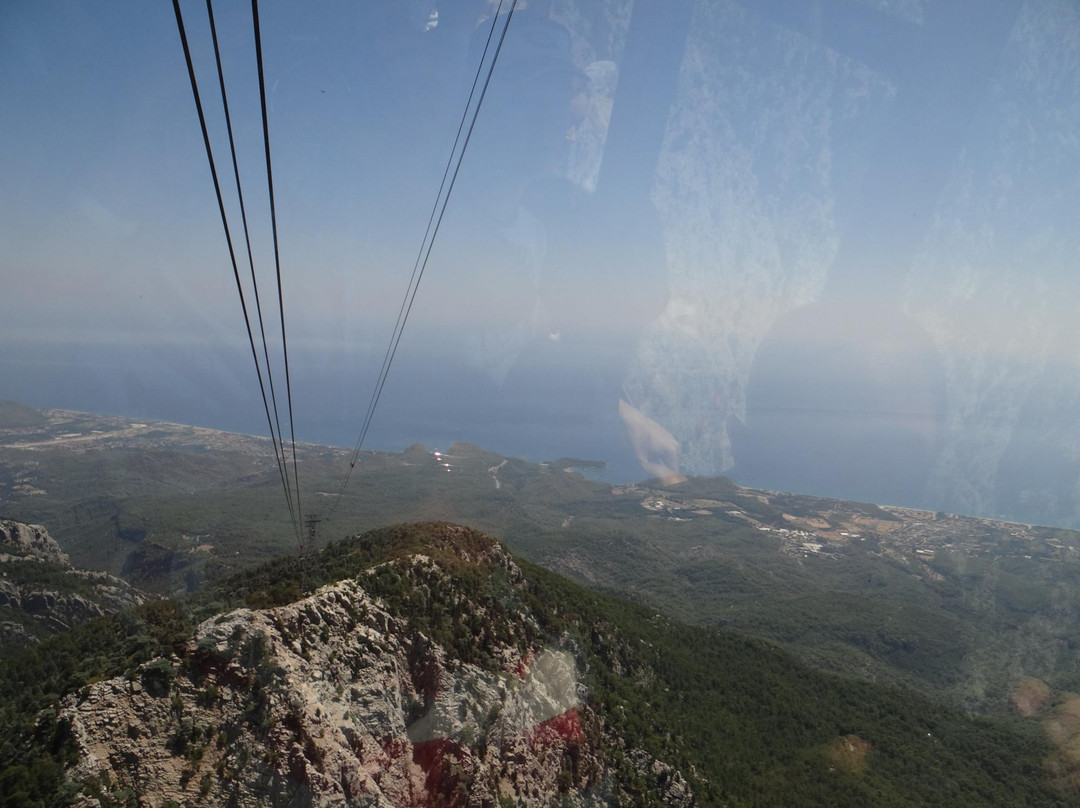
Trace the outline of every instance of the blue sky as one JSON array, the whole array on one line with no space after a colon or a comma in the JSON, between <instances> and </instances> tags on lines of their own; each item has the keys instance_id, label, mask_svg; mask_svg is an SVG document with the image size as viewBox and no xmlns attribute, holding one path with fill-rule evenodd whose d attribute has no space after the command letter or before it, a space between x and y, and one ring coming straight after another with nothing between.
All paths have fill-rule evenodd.
<instances>
[{"instance_id":1,"label":"blue sky","mask_svg":"<svg viewBox=\"0 0 1080 808\"><path fill-rule=\"evenodd\" d=\"M236 323L231 280L171 11L167 3L8 3L0 13L0 102L6 110L0 203L6 282L4 329L31 329L41 323L53 334L61 325L83 336L112 334L102 322L107 311L121 307L137 338L175 339L199 322L202 332L220 322ZM263 12L272 134L285 274L296 318L317 339L329 316L340 324L354 309L365 322L380 316L400 294L434 191L471 71L467 41L460 38L433 44L435 32L424 32L425 3L404 4L396 16L379 4L322 3L316 16L300 4L268 3ZM707 26L743 26L739 36L760 40L737 85L713 74L705 91L726 111L740 149L762 152L750 160L829 159L823 183L796 174L782 179L776 166L751 164L750 206L768 202L768 193L811 197L832 208L822 237L858 246L857 274L884 246L885 227L860 228L862 160L881 158L874 145L899 82L921 70L922 59L896 60L888 50L889 35L868 43L844 33L829 35L828 17L791 22L789 30L811 44L799 75L781 64L784 17L756 19L728 4L699 4L694 37L723 48ZM218 21L260 266L265 270L270 258L249 11L242 3L221 5ZM866 57L877 80L848 128L834 107L826 134L807 130L811 116L779 122L786 105L807 103L799 86L824 78L823 44ZM229 179L203 4L187 3L185 11L224 179ZM934 141L897 147L895 188L909 187L910 167L941 163L951 170L958 156ZM979 17L937 68L947 74L979 52L985 19ZM481 120L477 149L465 166L462 194L485 156L482 135L498 143L503 120ZM908 199L901 194L879 208L890 218L917 204L918 221L931 220L938 196ZM895 9L885 33L903 36L925 17L920 3L908 3ZM935 125L955 114L960 98L923 101L918 111ZM1031 177L1053 196L1072 153L1059 144L1056 171ZM812 148L786 154L767 143L771 129L787 139L802 138ZM591 46L620 35L618 13L610 31L574 31ZM960 123L960 147L986 150L985 136ZM517 116L532 101L524 93L497 108L502 115ZM1004 174L1021 155L987 155ZM925 238L923 231L893 228L907 245ZM1015 107L1031 102L1017 86L1003 104ZM1077 101L1064 86L1053 103L1068 110ZM835 70L826 92L851 91ZM926 127L907 119L896 129L913 135ZM728 178L701 166L705 182L731 182ZM465 209L451 205L447 237ZM529 45L510 37L506 59ZM432 295L454 294L462 285L448 284ZM833 282L844 273L820 261ZM575 69L589 67L578 45ZM687 196L674 207L702 206ZM1008 75L991 91L1008 92ZM811 99L821 110L836 100ZM783 212L762 211L775 224Z\"/></svg>"},{"instance_id":2,"label":"blue sky","mask_svg":"<svg viewBox=\"0 0 1080 808\"><path fill-rule=\"evenodd\" d=\"M4 6L0 101L7 110L2 156L6 327L68 329L83 336L176 339L196 324L224 336L236 333L235 293L171 8L167 3L47 3ZM326 31L307 32L289 26L301 17L294 7L292 18L264 10L282 244L290 290L305 304L305 289L328 295L327 277L358 268L372 251L362 241L364 207L393 208L395 195L373 185L387 177L366 176L361 193L356 155L369 151L354 84L371 65L352 60L348 76L327 59L312 67ZM268 233L250 19L242 5L232 4L217 13L240 150L260 267L266 269ZM204 6L188 4L188 23L214 132L222 178L229 179L220 107L216 102ZM375 77L376 91L364 94L372 119L386 116L386 99L404 95L406 89ZM407 138L384 138L377 146L383 165L407 165ZM400 227L418 241L422 220L414 209ZM402 265L401 256L381 246L369 260ZM338 61L349 56L342 41ZM107 315L122 309L122 319Z\"/></svg>"}]
</instances>

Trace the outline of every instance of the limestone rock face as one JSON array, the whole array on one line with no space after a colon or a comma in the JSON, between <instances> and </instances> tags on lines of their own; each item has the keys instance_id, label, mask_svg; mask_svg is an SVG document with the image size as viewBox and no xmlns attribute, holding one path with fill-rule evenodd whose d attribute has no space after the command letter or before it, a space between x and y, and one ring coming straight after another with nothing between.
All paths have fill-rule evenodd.
<instances>
[{"instance_id":1,"label":"limestone rock face","mask_svg":"<svg viewBox=\"0 0 1080 808\"><path fill-rule=\"evenodd\" d=\"M70 565L69 558L44 527L10 520L0 520L0 645L18 645L33 642L48 634L61 632L92 618L130 608L143 602L147 596L120 579L105 573L75 569Z\"/></svg>"},{"instance_id":2,"label":"limestone rock face","mask_svg":"<svg viewBox=\"0 0 1080 808\"><path fill-rule=\"evenodd\" d=\"M20 556L34 556L63 565L69 565L69 558L42 525L32 525L10 520L0 519L0 551Z\"/></svg>"},{"instance_id":3,"label":"limestone rock face","mask_svg":"<svg viewBox=\"0 0 1080 808\"><path fill-rule=\"evenodd\" d=\"M289 804L397 806L606 805L611 794L611 772L601 745L603 722L585 703L580 656L570 640L548 643L504 639L540 635L524 606L493 627L481 601L462 597L452 604L483 650L485 664L467 664L369 592L361 576L324 587L293 604L260 610L237 609L198 625L183 660L161 658L141 666L133 675L99 682L64 700L60 717L69 721L80 759L70 774L134 791L142 805L224 805ZM430 609L454 600L454 577L432 558L416 553L372 570L430 596ZM500 548L483 562L502 565L512 603L522 574ZM693 803L682 778L672 777L674 804Z\"/></svg>"}]
</instances>

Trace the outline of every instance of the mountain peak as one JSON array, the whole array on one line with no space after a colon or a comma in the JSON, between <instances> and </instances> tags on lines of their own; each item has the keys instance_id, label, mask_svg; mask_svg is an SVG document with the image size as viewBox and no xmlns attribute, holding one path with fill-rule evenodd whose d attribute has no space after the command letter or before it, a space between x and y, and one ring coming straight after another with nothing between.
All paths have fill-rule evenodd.
<instances>
[{"instance_id":1,"label":"mountain peak","mask_svg":"<svg viewBox=\"0 0 1080 808\"><path fill-rule=\"evenodd\" d=\"M294 602L262 609L240 608L202 622L195 630L182 661L159 658L142 665L133 675L98 682L64 700L61 717L70 724L79 762L73 772L77 778L137 789L155 802L253 805L270 793L304 803L426 806L588 804L586 796L604 788L609 772L599 716L585 704L581 654L571 640L547 641L513 585L525 579L498 542L476 531L439 522L379 530L323 551L332 557L344 547L384 557L353 576L323 586Z\"/></svg>"},{"instance_id":2,"label":"mountain peak","mask_svg":"<svg viewBox=\"0 0 1080 808\"><path fill-rule=\"evenodd\" d=\"M510 560L510 555L497 539L472 528L447 522L438 521L400 524L366 533L348 540L372 549L378 548L392 557L420 553L442 558L455 558L467 564L484 564L494 566L505 566Z\"/></svg>"}]
</instances>

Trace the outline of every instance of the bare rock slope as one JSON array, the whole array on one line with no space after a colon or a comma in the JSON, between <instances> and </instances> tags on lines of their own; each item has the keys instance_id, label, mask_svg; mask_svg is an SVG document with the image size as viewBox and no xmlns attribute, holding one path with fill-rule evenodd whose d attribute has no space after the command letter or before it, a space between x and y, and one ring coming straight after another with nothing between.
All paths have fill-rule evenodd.
<instances>
[{"instance_id":1,"label":"bare rock slope","mask_svg":"<svg viewBox=\"0 0 1080 808\"><path fill-rule=\"evenodd\" d=\"M34 557L64 565L69 564L69 558L42 525L32 525L6 519L0 519L0 548L10 554L22 557Z\"/></svg>"},{"instance_id":2,"label":"bare rock slope","mask_svg":"<svg viewBox=\"0 0 1080 808\"><path fill-rule=\"evenodd\" d=\"M581 655L570 640L541 642L539 628L517 594L525 581L519 568L496 542L478 543L458 542L451 558L411 552L283 606L232 610L200 624L180 657L154 659L129 676L99 682L66 699L60 717L69 721L79 760L70 774L139 796L140 804L235 805L282 804L408 806L607 805L613 789L603 722L585 703ZM643 753L628 750L643 771L666 770L663 798L668 804L690 805L694 800L680 774ZM472 575L495 567L498 576ZM491 592L493 580L502 581L503 591Z\"/></svg>"},{"instance_id":3,"label":"bare rock slope","mask_svg":"<svg viewBox=\"0 0 1080 808\"><path fill-rule=\"evenodd\" d=\"M70 563L68 557L44 527L0 518L0 645L33 642L47 635L65 631L86 620L130 608L143 602L147 596L122 580L105 573L76 569Z\"/></svg>"}]
</instances>

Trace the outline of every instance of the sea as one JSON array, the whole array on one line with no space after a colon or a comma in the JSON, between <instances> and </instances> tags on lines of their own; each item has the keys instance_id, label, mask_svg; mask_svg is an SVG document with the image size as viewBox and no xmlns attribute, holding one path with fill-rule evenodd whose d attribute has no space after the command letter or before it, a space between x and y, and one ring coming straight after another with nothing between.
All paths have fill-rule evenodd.
<instances>
[{"instance_id":1,"label":"sea","mask_svg":"<svg viewBox=\"0 0 1080 808\"><path fill-rule=\"evenodd\" d=\"M523 367L499 384L444 350L422 356L401 352L394 358L363 445L368 450L399 451L418 443L433 451L459 441L473 443L494 452L537 462L568 458L605 461L605 467L588 474L615 484L647 477L634 457L617 416L618 391L607 391L606 406L598 405L597 379L605 375L593 367ZM251 349L196 346L11 341L0 344L0 398L43 408L56 408L194 425L253 435L270 434ZM296 441L352 448L358 440L383 359L384 351L328 349L290 346L290 380ZM289 435L285 371L280 364L273 368L275 394L284 434Z\"/></svg>"},{"instance_id":2,"label":"sea","mask_svg":"<svg viewBox=\"0 0 1080 808\"><path fill-rule=\"evenodd\" d=\"M954 444L990 445L991 437L1001 444L999 456L967 470L942 463L953 456L946 451L920 458L905 442L911 431L875 429L874 418L806 410L779 416L764 435L778 440L738 443L747 449L731 475L739 483L764 488L1072 528L1080 528L1080 453L1075 449L1077 430L1057 391L1039 388L1031 400L1045 404L1020 410L1006 440L975 430L952 438ZM554 363L523 356L509 375L495 379L465 359L460 347L430 339L428 351L405 350L396 355L362 448L396 452L418 443L430 450L445 449L455 442L469 442L501 455L539 462L573 458L604 461L603 469L586 469L587 475L616 485L650 478L638 462L618 413L621 375L601 361ZM194 425L253 435L270 435L250 348L195 345L123 344L0 340L0 398L32 405ZM356 446L384 356L384 346L348 350L300 344L290 348L290 377L296 441L349 448ZM279 364L273 372L284 435L289 435L285 373ZM733 441L740 436L729 423Z\"/></svg>"}]
</instances>

